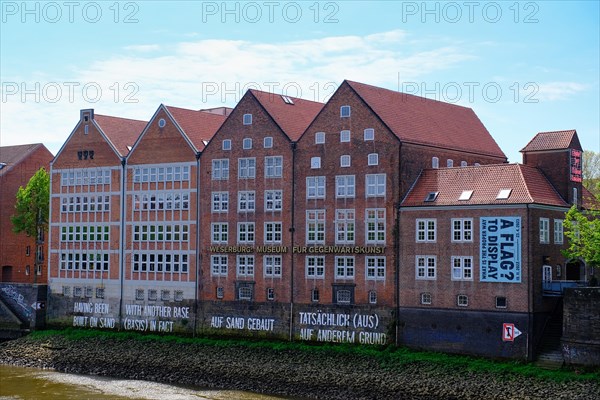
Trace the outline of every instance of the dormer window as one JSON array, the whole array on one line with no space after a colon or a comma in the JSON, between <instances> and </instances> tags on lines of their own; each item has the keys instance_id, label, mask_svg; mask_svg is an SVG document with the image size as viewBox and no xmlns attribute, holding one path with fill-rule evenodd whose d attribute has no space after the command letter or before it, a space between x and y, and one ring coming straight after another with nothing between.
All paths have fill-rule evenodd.
<instances>
[{"instance_id":1,"label":"dormer window","mask_svg":"<svg viewBox=\"0 0 600 400\"><path fill-rule=\"evenodd\" d=\"M243 125L252 125L252 114L244 114L243 117Z\"/></svg>"},{"instance_id":2,"label":"dormer window","mask_svg":"<svg viewBox=\"0 0 600 400\"><path fill-rule=\"evenodd\" d=\"M351 108L349 105L345 105L340 107L340 116L341 118L345 118L350 117L351 113Z\"/></svg>"},{"instance_id":3,"label":"dormer window","mask_svg":"<svg viewBox=\"0 0 600 400\"><path fill-rule=\"evenodd\" d=\"M447 162L447 167L449 168L453 167L453 161L452 159L448 159Z\"/></svg>"},{"instance_id":4,"label":"dormer window","mask_svg":"<svg viewBox=\"0 0 600 400\"><path fill-rule=\"evenodd\" d=\"M440 192L429 192L424 201L427 202L431 202L435 201L439 193Z\"/></svg>"}]
</instances>

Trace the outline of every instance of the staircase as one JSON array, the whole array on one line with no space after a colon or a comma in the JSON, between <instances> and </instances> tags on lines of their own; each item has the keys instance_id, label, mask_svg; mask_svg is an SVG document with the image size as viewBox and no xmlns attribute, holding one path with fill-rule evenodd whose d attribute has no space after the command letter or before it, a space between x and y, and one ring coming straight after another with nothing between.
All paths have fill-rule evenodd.
<instances>
[{"instance_id":1,"label":"staircase","mask_svg":"<svg viewBox=\"0 0 600 400\"><path fill-rule=\"evenodd\" d=\"M545 369L550 369L555 370L559 369L563 366L564 362L561 345L563 309L561 299L547 322L539 345L538 344L537 355L535 365Z\"/></svg>"}]
</instances>

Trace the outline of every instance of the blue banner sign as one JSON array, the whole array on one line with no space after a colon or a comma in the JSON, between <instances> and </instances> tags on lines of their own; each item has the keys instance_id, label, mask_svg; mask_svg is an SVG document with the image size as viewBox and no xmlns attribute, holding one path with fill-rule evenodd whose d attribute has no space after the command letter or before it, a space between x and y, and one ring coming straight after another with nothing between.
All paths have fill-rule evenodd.
<instances>
[{"instance_id":1,"label":"blue banner sign","mask_svg":"<svg viewBox=\"0 0 600 400\"><path fill-rule=\"evenodd\" d=\"M480 217L480 282L496 282L521 283L521 217Z\"/></svg>"}]
</instances>

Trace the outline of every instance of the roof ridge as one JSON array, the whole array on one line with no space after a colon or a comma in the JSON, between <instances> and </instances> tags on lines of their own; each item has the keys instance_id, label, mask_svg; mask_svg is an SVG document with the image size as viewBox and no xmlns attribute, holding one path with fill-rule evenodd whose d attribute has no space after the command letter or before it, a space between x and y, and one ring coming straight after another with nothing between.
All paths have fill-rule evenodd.
<instances>
[{"instance_id":1,"label":"roof ridge","mask_svg":"<svg viewBox=\"0 0 600 400\"><path fill-rule=\"evenodd\" d=\"M276 96L284 96L289 97L289 98L303 101L308 102L319 104L326 104L321 102L313 100L310 100L300 97L291 96L287 94L275 93L257 89L249 89L247 90L253 93L259 93Z\"/></svg>"},{"instance_id":2,"label":"roof ridge","mask_svg":"<svg viewBox=\"0 0 600 400\"><path fill-rule=\"evenodd\" d=\"M521 179L525 187L526 192L528 197L529 197L530 203L534 203L535 202L526 179L523 173L522 165L517 164L517 169ZM535 168L535 170L542 172L539 169Z\"/></svg>"}]
</instances>

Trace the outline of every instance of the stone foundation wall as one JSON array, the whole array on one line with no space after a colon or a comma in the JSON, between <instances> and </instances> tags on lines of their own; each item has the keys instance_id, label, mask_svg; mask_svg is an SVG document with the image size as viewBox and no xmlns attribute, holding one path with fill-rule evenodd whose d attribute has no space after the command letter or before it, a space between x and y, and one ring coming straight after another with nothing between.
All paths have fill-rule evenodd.
<instances>
[{"instance_id":1,"label":"stone foundation wall","mask_svg":"<svg viewBox=\"0 0 600 400\"><path fill-rule=\"evenodd\" d=\"M600 366L600 288L596 287L590 287L586 288L572 288L566 290L564 298L563 325L562 347L564 359L567 364L594 366Z\"/></svg>"}]
</instances>

